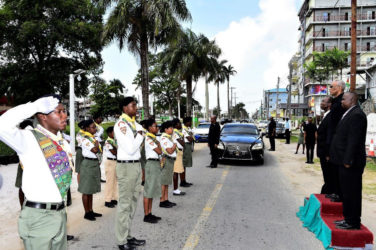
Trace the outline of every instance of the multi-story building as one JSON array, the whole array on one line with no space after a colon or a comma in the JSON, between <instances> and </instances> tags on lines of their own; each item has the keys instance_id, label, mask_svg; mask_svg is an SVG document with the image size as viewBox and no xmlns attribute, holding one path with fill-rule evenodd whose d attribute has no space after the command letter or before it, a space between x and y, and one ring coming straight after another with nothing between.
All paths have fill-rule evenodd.
<instances>
[{"instance_id":1,"label":"multi-story building","mask_svg":"<svg viewBox=\"0 0 376 250\"><path fill-rule=\"evenodd\" d=\"M353 31L351 29L351 0L305 0L303 3L299 12L299 17L301 24L300 28L301 34L299 41L300 44L301 62L302 71L304 72L303 65L313 60L313 52L323 52L326 50L336 48L346 51L351 51L351 35ZM376 0L358 0L357 3L357 67L364 67L372 64L376 57ZM312 110L318 110L319 104L323 96L328 94L328 82L311 82L303 75L300 82L305 88L305 94L308 99L308 103L312 106ZM356 89L363 89L364 94L365 79L358 76ZM344 69L341 78L347 81L349 69Z\"/></svg>"},{"instance_id":2,"label":"multi-story building","mask_svg":"<svg viewBox=\"0 0 376 250\"><path fill-rule=\"evenodd\" d=\"M286 88L278 88L280 89L274 88L276 89L265 90L264 93L264 110L267 118L271 117L283 117L284 115L284 110L280 108L281 103L286 105L288 100L288 92Z\"/></svg>"}]
</instances>

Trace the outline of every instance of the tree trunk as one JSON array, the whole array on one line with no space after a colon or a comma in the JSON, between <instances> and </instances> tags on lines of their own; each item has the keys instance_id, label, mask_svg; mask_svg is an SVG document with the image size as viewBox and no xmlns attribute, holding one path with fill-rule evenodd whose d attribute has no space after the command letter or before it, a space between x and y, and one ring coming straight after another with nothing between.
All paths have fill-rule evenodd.
<instances>
[{"instance_id":1,"label":"tree trunk","mask_svg":"<svg viewBox=\"0 0 376 250\"><path fill-rule=\"evenodd\" d=\"M207 75L205 75L205 106L206 116L206 120L209 121L209 95L208 86Z\"/></svg>"},{"instance_id":2,"label":"tree trunk","mask_svg":"<svg viewBox=\"0 0 376 250\"><path fill-rule=\"evenodd\" d=\"M149 74L148 65L148 44L147 35L145 34L141 36L140 49L141 68L142 96L144 114L145 118L149 118L149 81L148 72Z\"/></svg>"},{"instance_id":3,"label":"tree trunk","mask_svg":"<svg viewBox=\"0 0 376 250\"><path fill-rule=\"evenodd\" d=\"M229 79L227 82L227 99L228 113L227 117L230 119L231 115L230 117L231 113L230 106L229 91Z\"/></svg>"},{"instance_id":4,"label":"tree trunk","mask_svg":"<svg viewBox=\"0 0 376 250\"><path fill-rule=\"evenodd\" d=\"M169 116L171 120L173 116L172 111L172 106L170 101L168 105L169 109Z\"/></svg>"},{"instance_id":5,"label":"tree trunk","mask_svg":"<svg viewBox=\"0 0 376 250\"><path fill-rule=\"evenodd\" d=\"M220 104L219 89L219 81L217 84L217 115L220 120L220 110L221 112L220 108Z\"/></svg>"},{"instance_id":6,"label":"tree trunk","mask_svg":"<svg viewBox=\"0 0 376 250\"><path fill-rule=\"evenodd\" d=\"M191 117L192 113L192 76L188 76L186 80L187 95L186 106L186 117Z\"/></svg>"}]
</instances>

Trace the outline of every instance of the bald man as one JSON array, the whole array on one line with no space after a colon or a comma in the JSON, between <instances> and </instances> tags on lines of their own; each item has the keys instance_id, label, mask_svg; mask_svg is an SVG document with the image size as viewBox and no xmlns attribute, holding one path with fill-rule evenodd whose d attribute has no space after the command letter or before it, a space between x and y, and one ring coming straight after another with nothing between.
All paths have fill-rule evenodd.
<instances>
[{"instance_id":1,"label":"bald man","mask_svg":"<svg viewBox=\"0 0 376 250\"><path fill-rule=\"evenodd\" d=\"M346 112L344 114L338 124L337 129L332 142L330 150L330 157L331 161L336 163L339 167L339 183L342 194L343 206L343 212L344 220L336 221L337 228L349 230L352 229L360 229L361 218L361 202L362 198L361 194L362 190L362 176L366 162L366 156L365 145L367 126L367 119L365 114L357 104L358 100L357 94L348 92L343 95L342 102L342 106Z\"/></svg>"},{"instance_id":2,"label":"bald man","mask_svg":"<svg viewBox=\"0 0 376 250\"><path fill-rule=\"evenodd\" d=\"M212 117L211 115L211 124L209 129L208 140L208 145L210 149L211 154L211 158L212 160L209 167L214 168L216 168L218 163L218 156L219 158L218 151L218 146L220 138L220 126L218 122L217 121L217 117L213 115Z\"/></svg>"}]
</instances>

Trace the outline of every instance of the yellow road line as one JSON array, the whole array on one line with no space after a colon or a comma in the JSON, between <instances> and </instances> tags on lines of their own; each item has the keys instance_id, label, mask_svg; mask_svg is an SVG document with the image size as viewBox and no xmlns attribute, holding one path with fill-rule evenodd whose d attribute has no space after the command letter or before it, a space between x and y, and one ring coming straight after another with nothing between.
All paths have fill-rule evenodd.
<instances>
[{"instance_id":1,"label":"yellow road line","mask_svg":"<svg viewBox=\"0 0 376 250\"><path fill-rule=\"evenodd\" d=\"M191 250L195 248L199 242L200 236L206 224L207 219L208 219L213 209L218 198L224 182L228 174L230 167L226 166L225 170L223 170L222 175L220 181L215 187L206 204L201 213L195 226L187 240L183 248L183 250Z\"/></svg>"}]
</instances>

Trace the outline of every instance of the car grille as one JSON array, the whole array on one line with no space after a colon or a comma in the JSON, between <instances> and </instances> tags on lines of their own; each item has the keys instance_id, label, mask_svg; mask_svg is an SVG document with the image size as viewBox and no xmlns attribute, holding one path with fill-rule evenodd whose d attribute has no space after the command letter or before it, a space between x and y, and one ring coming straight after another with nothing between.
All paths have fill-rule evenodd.
<instances>
[{"instance_id":1,"label":"car grille","mask_svg":"<svg viewBox=\"0 0 376 250\"><path fill-rule=\"evenodd\" d=\"M251 145L247 144L228 144L226 149L228 150L226 151L243 151L248 152L249 150L249 146Z\"/></svg>"}]
</instances>

